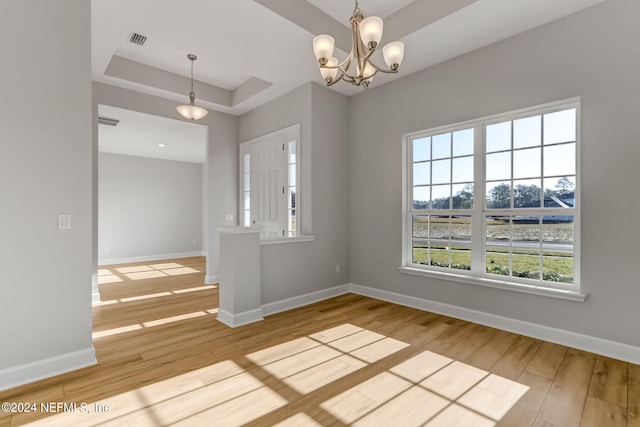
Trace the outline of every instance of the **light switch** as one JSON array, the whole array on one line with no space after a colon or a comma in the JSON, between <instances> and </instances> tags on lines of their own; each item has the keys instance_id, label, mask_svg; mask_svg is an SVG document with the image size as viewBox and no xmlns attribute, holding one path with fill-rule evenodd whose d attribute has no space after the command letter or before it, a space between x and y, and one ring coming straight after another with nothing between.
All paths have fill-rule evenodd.
<instances>
[{"instance_id":1,"label":"light switch","mask_svg":"<svg viewBox=\"0 0 640 427\"><path fill-rule=\"evenodd\" d=\"M232 213L228 213L226 214L225 215L225 221L233 221L234 219L234 214Z\"/></svg>"},{"instance_id":2,"label":"light switch","mask_svg":"<svg viewBox=\"0 0 640 427\"><path fill-rule=\"evenodd\" d=\"M58 229L62 230L65 229L70 229L71 227L71 215L69 214L59 214L58 217Z\"/></svg>"}]
</instances>

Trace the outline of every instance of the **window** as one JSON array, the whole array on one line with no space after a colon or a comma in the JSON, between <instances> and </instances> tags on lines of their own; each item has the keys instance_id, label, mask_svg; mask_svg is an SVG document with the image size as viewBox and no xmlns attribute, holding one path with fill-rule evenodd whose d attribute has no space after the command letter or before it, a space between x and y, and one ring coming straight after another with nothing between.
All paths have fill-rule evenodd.
<instances>
[{"instance_id":1,"label":"window","mask_svg":"<svg viewBox=\"0 0 640 427\"><path fill-rule=\"evenodd\" d=\"M299 188L298 175L299 162L298 158L300 134L299 125L295 126L240 144L240 183L242 222L243 226L261 226L261 237L265 238L282 237L294 237L298 235L298 225L299 211L296 204L297 195L295 191Z\"/></svg>"},{"instance_id":2,"label":"window","mask_svg":"<svg viewBox=\"0 0 640 427\"><path fill-rule=\"evenodd\" d=\"M545 288L579 290L577 274L578 172L578 100L572 100L417 133L405 136L407 189L406 200L404 265L414 269L453 274L457 277L495 281L504 284L537 286Z\"/></svg>"}]
</instances>

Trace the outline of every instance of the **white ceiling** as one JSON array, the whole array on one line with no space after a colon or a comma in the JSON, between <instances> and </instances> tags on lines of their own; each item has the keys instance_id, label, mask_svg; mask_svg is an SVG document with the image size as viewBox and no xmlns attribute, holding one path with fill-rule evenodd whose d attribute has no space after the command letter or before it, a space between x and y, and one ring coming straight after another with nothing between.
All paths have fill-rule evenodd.
<instances>
[{"instance_id":1,"label":"white ceiling","mask_svg":"<svg viewBox=\"0 0 640 427\"><path fill-rule=\"evenodd\" d=\"M312 49L312 39L316 34L328 33L336 38L338 60L344 58L350 41L349 19L355 2L341 0L92 0L92 76L93 80L172 100L177 104L187 101L190 64L185 55L192 52L198 56L194 69L196 103L208 109L239 115L280 96L309 81L323 84ZM398 39L405 43L405 59L397 75L379 74L371 84L371 89L436 64L599 3L603 0L359 0L359 7L369 15L380 15L385 21L383 44ZM340 82L330 88L349 96L359 93L364 89ZM134 45L127 40L133 32L148 36L145 46Z\"/></svg>"},{"instance_id":2,"label":"white ceiling","mask_svg":"<svg viewBox=\"0 0 640 427\"><path fill-rule=\"evenodd\" d=\"M100 125L98 129L99 133L99 151L109 153L197 163L206 163L206 153L207 127L186 121L174 120L156 116L108 106L99 105L99 116L121 120L116 126Z\"/></svg>"}]
</instances>

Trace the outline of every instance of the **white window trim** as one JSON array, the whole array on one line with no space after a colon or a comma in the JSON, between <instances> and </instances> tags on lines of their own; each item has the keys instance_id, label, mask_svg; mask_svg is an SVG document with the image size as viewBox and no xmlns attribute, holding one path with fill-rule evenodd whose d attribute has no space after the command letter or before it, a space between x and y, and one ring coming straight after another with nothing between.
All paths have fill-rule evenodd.
<instances>
[{"instance_id":1,"label":"white window trim","mask_svg":"<svg viewBox=\"0 0 640 427\"><path fill-rule=\"evenodd\" d=\"M404 134L402 138L402 160L403 164L402 195L403 214L402 219L402 265L398 268L401 273L519 292L575 301L584 302L589 295L582 292L580 286L580 235L581 173L580 169L581 149L580 97L563 100L447 125ZM474 153L474 201L479 202L484 201L485 190L484 173L485 164L484 141L484 129L487 125L543 113L547 114L556 110L561 110L576 107L576 204L572 211L574 215L574 284L559 283L547 286L547 282L521 281L511 277L507 280L503 280L498 276L487 276L462 270L456 270L434 267L419 267L412 263L412 249L411 192L413 185L409 144L412 139L427 134L438 134L473 127L476 132L482 132L481 137L475 138ZM485 242L483 237L472 239L472 264L484 268ZM483 218L487 209L475 209L460 211L460 215L470 215L473 222L480 221L482 237L486 234ZM501 210L505 215L514 214L513 210ZM447 210L448 214L453 210ZM554 214L551 210L546 211Z\"/></svg>"},{"instance_id":2,"label":"white window trim","mask_svg":"<svg viewBox=\"0 0 640 427\"><path fill-rule=\"evenodd\" d=\"M240 143L239 148L239 160L238 206L239 211L243 214L239 221L239 226L244 226L244 154L250 153L250 148L253 144L278 135L287 134L296 134L296 236L266 237L260 237L260 244L265 245L291 243L310 242L315 240L316 236L312 234L303 234L305 219L303 216L302 201L305 200L307 189L303 188L304 182L303 171L301 170L302 156L301 125L297 123L288 127L274 131L256 138ZM285 188L288 184L288 164L284 164L284 172L287 177L285 181ZM285 204L284 212L288 211Z\"/></svg>"}]
</instances>

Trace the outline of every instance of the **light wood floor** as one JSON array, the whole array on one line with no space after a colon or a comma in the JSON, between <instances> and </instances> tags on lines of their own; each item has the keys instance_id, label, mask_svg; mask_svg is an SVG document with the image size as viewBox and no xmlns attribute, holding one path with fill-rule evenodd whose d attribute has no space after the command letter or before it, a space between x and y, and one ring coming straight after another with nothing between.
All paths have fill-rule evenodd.
<instances>
[{"instance_id":1,"label":"light wood floor","mask_svg":"<svg viewBox=\"0 0 640 427\"><path fill-rule=\"evenodd\" d=\"M231 330L216 320L218 289L203 285L204 258L191 258L158 262L104 267L100 272L103 303L94 308L94 340L98 365L0 393L0 402L35 402L39 412L14 414L0 412L0 427L26 424L56 426L130 425L135 426L187 425L202 426L336 426L351 425L396 426L426 425L431 426L640 426L640 366L447 317L350 294L270 317L261 322ZM44 402L76 403L78 413L43 414L39 405Z\"/></svg>"}]
</instances>

